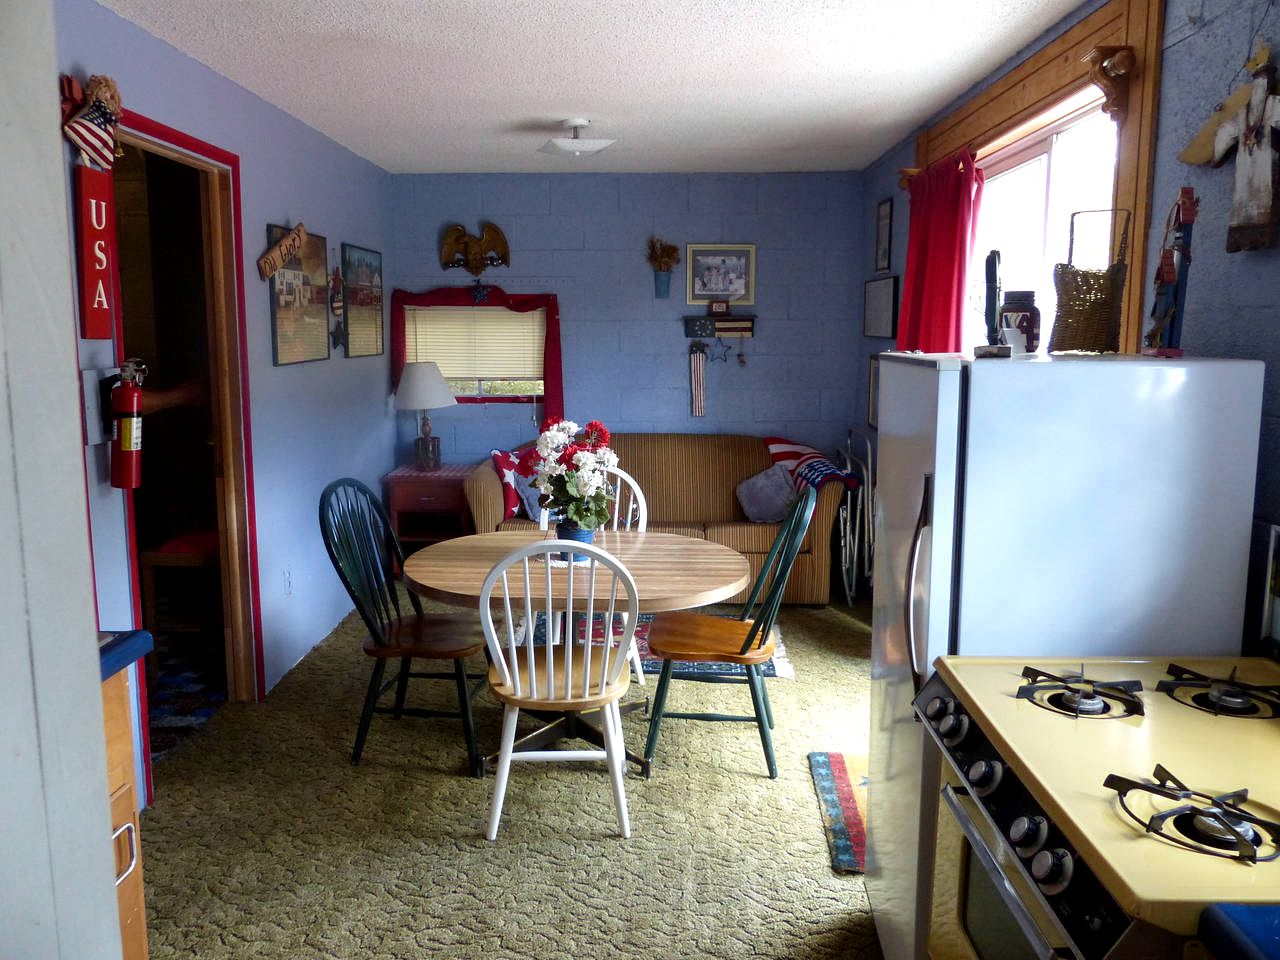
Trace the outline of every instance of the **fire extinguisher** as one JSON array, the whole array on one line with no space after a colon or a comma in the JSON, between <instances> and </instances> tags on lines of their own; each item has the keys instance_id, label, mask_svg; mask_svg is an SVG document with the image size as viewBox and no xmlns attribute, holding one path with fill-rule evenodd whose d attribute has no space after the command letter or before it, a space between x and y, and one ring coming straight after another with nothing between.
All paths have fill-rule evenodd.
<instances>
[{"instance_id":1,"label":"fire extinguisher","mask_svg":"<svg viewBox=\"0 0 1280 960\"><path fill-rule=\"evenodd\" d=\"M110 465L111 486L134 490L140 486L141 476L142 396L141 386L147 371L146 365L138 358L131 358L122 363L119 380L111 390L110 399L113 426Z\"/></svg>"}]
</instances>

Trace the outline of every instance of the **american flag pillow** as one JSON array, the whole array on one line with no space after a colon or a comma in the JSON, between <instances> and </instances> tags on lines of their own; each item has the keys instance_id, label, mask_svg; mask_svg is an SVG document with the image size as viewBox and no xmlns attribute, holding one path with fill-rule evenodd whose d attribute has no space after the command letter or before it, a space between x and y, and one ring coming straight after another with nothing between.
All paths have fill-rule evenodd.
<instances>
[{"instance_id":1,"label":"american flag pillow","mask_svg":"<svg viewBox=\"0 0 1280 960\"><path fill-rule=\"evenodd\" d=\"M806 485L818 488L833 480L839 480L852 490L860 484L857 477L844 473L824 454L813 447L778 437L765 437L764 441L774 464L784 464L790 473L797 490L802 490Z\"/></svg>"},{"instance_id":2,"label":"american flag pillow","mask_svg":"<svg viewBox=\"0 0 1280 960\"><path fill-rule=\"evenodd\" d=\"M504 505L503 520L512 518L516 516L521 502L516 486L515 468L518 461L518 456L512 452L493 449L491 455L496 472L502 484Z\"/></svg>"}]
</instances>

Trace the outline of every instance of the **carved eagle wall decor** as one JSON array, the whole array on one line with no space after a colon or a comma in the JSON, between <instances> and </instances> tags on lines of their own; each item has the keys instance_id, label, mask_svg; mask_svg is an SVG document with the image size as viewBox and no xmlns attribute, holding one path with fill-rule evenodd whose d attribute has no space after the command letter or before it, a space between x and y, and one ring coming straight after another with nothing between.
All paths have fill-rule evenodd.
<instances>
[{"instance_id":1,"label":"carved eagle wall decor","mask_svg":"<svg viewBox=\"0 0 1280 960\"><path fill-rule=\"evenodd\" d=\"M445 269L463 267L474 276L478 276L489 266L509 266L510 258L508 242L502 230L491 222L482 222L480 237L468 234L461 224L450 225L444 232L441 249L441 266Z\"/></svg>"}]
</instances>

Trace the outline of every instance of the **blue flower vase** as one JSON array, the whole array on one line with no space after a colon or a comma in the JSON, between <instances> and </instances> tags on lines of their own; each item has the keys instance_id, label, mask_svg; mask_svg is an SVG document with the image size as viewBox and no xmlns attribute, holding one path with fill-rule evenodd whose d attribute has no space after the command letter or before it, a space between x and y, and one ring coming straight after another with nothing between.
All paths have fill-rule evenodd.
<instances>
[{"instance_id":1,"label":"blue flower vase","mask_svg":"<svg viewBox=\"0 0 1280 960\"><path fill-rule=\"evenodd\" d=\"M671 271L660 271L654 270L655 298L666 299L670 297Z\"/></svg>"},{"instance_id":2,"label":"blue flower vase","mask_svg":"<svg viewBox=\"0 0 1280 960\"><path fill-rule=\"evenodd\" d=\"M594 542L595 528L584 528L573 522L557 522L556 527L556 538L563 540L571 540L583 543L590 544ZM577 553L570 554L561 552L561 560L576 562L588 559L586 555Z\"/></svg>"}]
</instances>

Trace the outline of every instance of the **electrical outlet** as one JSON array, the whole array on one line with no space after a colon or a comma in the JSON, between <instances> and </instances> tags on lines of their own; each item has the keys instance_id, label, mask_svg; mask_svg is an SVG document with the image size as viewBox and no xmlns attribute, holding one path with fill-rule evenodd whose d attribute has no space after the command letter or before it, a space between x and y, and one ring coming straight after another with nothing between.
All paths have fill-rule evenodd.
<instances>
[{"instance_id":1,"label":"electrical outlet","mask_svg":"<svg viewBox=\"0 0 1280 960\"><path fill-rule=\"evenodd\" d=\"M283 573L283 577L284 597L291 597L293 592L292 585L292 577L291 570L286 568Z\"/></svg>"}]
</instances>

